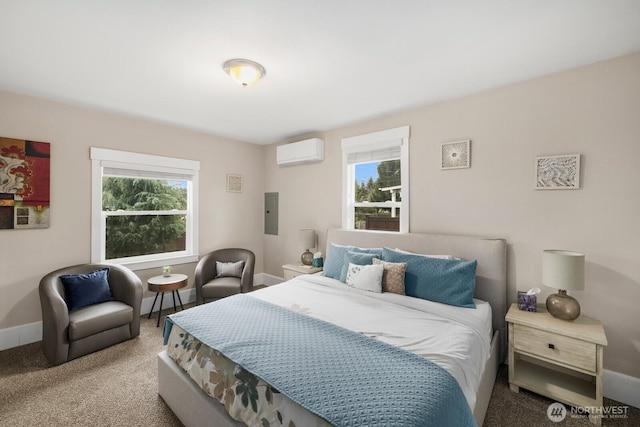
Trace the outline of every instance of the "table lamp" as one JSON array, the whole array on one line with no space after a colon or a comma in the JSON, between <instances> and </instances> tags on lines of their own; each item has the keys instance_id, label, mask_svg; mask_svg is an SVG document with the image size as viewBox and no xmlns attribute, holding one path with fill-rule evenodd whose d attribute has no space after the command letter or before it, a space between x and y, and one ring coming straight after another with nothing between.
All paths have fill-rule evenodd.
<instances>
[{"instance_id":1,"label":"table lamp","mask_svg":"<svg viewBox=\"0 0 640 427\"><path fill-rule=\"evenodd\" d=\"M546 301L546 308L551 315L557 318L567 320L573 320L579 317L580 313L580 306L577 300L567 294L567 290L583 290L585 286L584 281L584 267L585 255L580 253L563 250L544 250L542 260L542 281L545 286L551 287L559 289L557 294L549 295Z\"/></svg>"},{"instance_id":2,"label":"table lamp","mask_svg":"<svg viewBox=\"0 0 640 427\"><path fill-rule=\"evenodd\" d=\"M305 265L312 265L313 253L308 250L311 248L315 248L316 243L316 234L314 229L301 229L299 232L299 241L301 247L306 248L301 257L301 262Z\"/></svg>"}]
</instances>

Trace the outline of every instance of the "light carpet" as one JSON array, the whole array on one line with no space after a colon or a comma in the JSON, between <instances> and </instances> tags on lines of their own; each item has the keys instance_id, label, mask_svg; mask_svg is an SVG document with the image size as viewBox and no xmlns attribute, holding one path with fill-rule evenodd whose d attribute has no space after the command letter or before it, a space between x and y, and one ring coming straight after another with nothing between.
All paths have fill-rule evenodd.
<instances>
[{"instance_id":1,"label":"light carpet","mask_svg":"<svg viewBox=\"0 0 640 427\"><path fill-rule=\"evenodd\" d=\"M157 313L150 320L143 316L141 320L141 333L139 337L55 367L50 367L40 348L40 342L0 352L0 426L182 426L180 422L157 393L157 369L156 354L163 350L161 328L155 327ZM509 391L507 375L507 367L503 365L500 370L484 425L490 427L587 426L591 425L585 417L572 418L570 414L560 423L552 422L547 416L547 408L554 401L524 390L517 394ZM640 409L628 408L625 418L604 420L603 426L640 426ZM621 405L607 399L604 405Z\"/></svg>"}]
</instances>

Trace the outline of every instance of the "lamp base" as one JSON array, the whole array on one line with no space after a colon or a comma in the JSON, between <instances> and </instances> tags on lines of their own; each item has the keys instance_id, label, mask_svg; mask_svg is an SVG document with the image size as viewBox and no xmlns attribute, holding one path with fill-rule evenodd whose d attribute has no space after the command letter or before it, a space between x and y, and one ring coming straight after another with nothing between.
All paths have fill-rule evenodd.
<instances>
[{"instance_id":1,"label":"lamp base","mask_svg":"<svg viewBox=\"0 0 640 427\"><path fill-rule=\"evenodd\" d=\"M301 261L303 265L312 265L313 256L313 252L312 254L308 249L301 255Z\"/></svg>"},{"instance_id":2,"label":"lamp base","mask_svg":"<svg viewBox=\"0 0 640 427\"><path fill-rule=\"evenodd\" d=\"M577 300L567 294L565 290L560 289L557 294L549 295L546 301L546 307L549 313L554 317L565 320L573 320L579 317L580 313L580 306Z\"/></svg>"}]
</instances>

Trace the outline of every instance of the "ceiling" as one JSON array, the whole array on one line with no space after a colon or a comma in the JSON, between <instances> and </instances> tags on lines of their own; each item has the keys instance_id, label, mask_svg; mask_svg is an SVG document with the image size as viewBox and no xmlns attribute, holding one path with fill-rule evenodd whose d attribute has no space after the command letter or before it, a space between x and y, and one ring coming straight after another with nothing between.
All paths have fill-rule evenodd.
<instances>
[{"instance_id":1,"label":"ceiling","mask_svg":"<svg viewBox=\"0 0 640 427\"><path fill-rule=\"evenodd\" d=\"M640 0L226 0L0 0L0 89L148 119L257 144L267 144L469 94L640 51ZM248 58L266 67L266 78L246 89L235 84L222 70L222 64L230 58Z\"/></svg>"}]
</instances>

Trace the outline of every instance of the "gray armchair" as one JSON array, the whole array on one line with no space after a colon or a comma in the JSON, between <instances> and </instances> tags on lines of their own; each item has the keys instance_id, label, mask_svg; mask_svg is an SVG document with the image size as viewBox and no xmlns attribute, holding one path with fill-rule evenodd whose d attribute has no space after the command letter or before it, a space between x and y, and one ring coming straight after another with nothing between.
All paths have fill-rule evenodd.
<instances>
[{"instance_id":1,"label":"gray armchair","mask_svg":"<svg viewBox=\"0 0 640 427\"><path fill-rule=\"evenodd\" d=\"M229 248L227 249L221 249L208 253L201 258L196 267L195 274L196 304L203 304L207 299L212 300L227 297L235 294L248 292L252 290L255 261L255 256L253 252L247 249L235 248ZM216 268L216 261L223 263L233 263L244 260L244 267L241 273L240 277L218 277L219 273Z\"/></svg>"},{"instance_id":2,"label":"gray armchair","mask_svg":"<svg viewBox=\"0 0 640 427\"><path fill-rule=\"evenodd\" d=\"M141 280L128 268L116 265L96 264L82 264L63 268L52 272L42 278L39 285L39 292L42 310L43 332L42 348L47 359L52 365L57 365L135 337L140 334L140 313L143 290ZM59 276L74 274L86 274L109 267L108 282L113 297L111 301L91 305L69 312L65 295L65 288Z\"/></svg>"}]
</instances>

